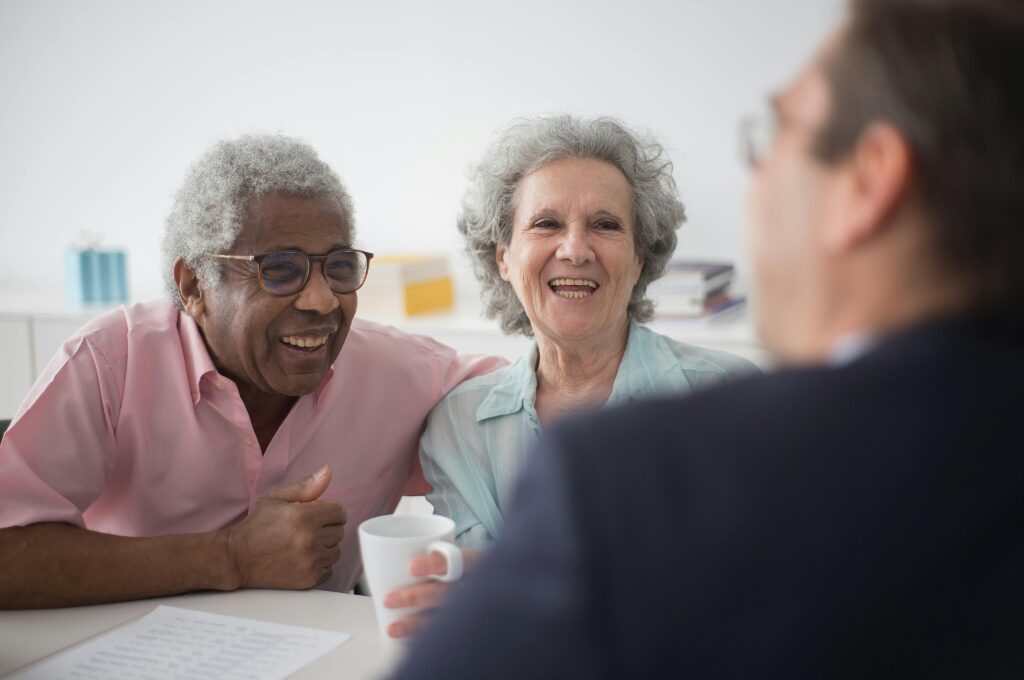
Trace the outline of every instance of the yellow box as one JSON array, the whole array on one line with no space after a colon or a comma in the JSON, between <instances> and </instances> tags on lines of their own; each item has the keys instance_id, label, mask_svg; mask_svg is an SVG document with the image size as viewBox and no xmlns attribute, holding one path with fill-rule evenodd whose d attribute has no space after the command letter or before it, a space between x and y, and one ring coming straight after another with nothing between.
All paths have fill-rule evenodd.
<instances>
[{"instance_id":1,"label":"yellow box","mask_svg":"<svg viewBox=\"0 0 1024 680\"><path fill-rule=\"evenodd\" d=\"M367 281L359 292L359 316L385 322L398 320L402 317L447 311L454 308L454 288L447 256L430 254L382 254L374 257L371 263Z\"/></svg>"},{"instance_id":2,"label":"yellow box","mask_svg":"<svg viewBox=\"0 0 1024 680\"><path fill-rule=\"evenodd\" d=\"M424 314L452 309L454 305L454 292L452 280L447 277L404 285L403 290L405 313L409 315Z\"/></svg>"}]
</instances>

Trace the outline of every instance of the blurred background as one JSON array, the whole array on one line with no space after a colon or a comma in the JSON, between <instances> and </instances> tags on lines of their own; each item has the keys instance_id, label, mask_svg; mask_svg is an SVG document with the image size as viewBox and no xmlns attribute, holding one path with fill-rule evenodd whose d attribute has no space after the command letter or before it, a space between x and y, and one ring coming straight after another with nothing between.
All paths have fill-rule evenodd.
<instances>
[{"instance_id":1,"label":"blurred background","mask_svg":"<svg viewBox=\"0 0 1024 680\"><path fill-rule=\"evenodd\" d=\"M516 116L556 112L614 115L641 130L655 133L668 148L690 221L682 229L678 256L732 259L744 275L743 199L748 173L737 151L737 122L782 84L843 16L843 0L633 0L629 2L590 0L491 2L460 0L363 2L227 0L0 0L0 239L9 256L0 270L0 301L22 290L62 292L66 250L85 231L100 235L102 245L127 250L129 297L140 301L161 295L158 246L169 203L190 162L215 140L249 131L277 131L307 139L348 185L356 207L359 245L374 251L420 251L450 253L459 296L473 289L472 277L461 263L454 218L466 184L465 172L499 128Z\"/></svg>"}]
</instances>

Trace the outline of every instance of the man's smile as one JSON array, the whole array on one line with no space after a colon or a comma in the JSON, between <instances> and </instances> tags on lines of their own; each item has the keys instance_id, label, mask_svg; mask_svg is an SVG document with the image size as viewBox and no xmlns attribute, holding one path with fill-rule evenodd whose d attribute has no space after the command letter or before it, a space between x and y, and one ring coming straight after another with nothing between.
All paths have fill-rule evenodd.
<instances>
[{"instance_id":1,"label":"man's smile","mask_svg":"<svg viewBox=\"0 0 1024 680\"><path fill-rule=\"evenodd\" d=\"M281 342L287 345L308 350L314 350L325 345L330 335L289 335L281 338Z\"/></svg>"}]
</instances>

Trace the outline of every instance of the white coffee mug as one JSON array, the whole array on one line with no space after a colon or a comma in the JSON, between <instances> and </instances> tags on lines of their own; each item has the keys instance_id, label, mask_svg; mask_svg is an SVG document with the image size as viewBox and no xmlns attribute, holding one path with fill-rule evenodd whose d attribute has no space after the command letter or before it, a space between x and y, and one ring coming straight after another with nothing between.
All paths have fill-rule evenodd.
<instances>
[{"instance_id":1,"label":"white coffee mug","mask_svg":"<svg viewBox=\"0 0 1024 680\"><path fill-rule=\"evenodd\" d=\"M454 544L454 522L449 518L437 515L384 515L364 521L359 527L359 539L365 573L374 602L377 618L382 636L388 637L387 630L390 624L421 609L416 607L393 609L382 606L385 596L394 589L432 579L445 582L457 580L463 573L462 551ZM445 574L426 577L417 577L410 574L410 563L416 557L433 551L445 557L447 568Z\"/></svg>"}]
</instances>

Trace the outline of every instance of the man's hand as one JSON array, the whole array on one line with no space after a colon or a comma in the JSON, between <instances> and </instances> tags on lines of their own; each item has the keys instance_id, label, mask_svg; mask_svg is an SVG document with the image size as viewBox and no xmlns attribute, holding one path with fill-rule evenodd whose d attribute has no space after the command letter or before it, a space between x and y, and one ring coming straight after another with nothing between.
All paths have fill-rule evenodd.
<instances>
[{"instance_id":1,"label":"man's hand","mask_svg":"<svg viewBox=\"0 0 1024 680\"><path fill-rule=\"evenodd\" d=\"M340 543L344 535L346 512L341 504L319 499L330 483L331 469L326 465L311 476L289 485L277 487L258 500L252 512L240 523L228 529L227 546L237 577L237 588L307 589L317 585L329 578L340 555Z\"/></svg>"},{"instance_id":2,"label":"man's hand","mask_svg":"<svg viewBox=\"0 0 1024 680\"><path fill-rule=\"evenodd\" d=\"M438 605L443 599L451 584L429 580L428 581L395 589L385 596L384 607L394 609L412 607L422 608L425 610L394 622L388 628L388 635L394 638L401 638L415 634L421 627L430 609ZM441 554L429 553L416 558L409 564L410 575L422 578L432 575L443 575L446 571L446 560ZM464 564L468 567L479 558L480 551L469 549L462 550Z\"/></svg>"}]
</instances>

